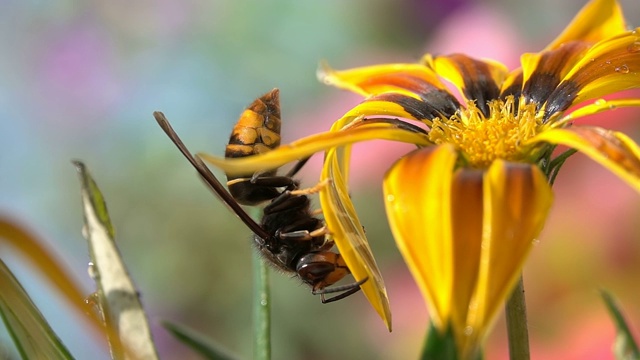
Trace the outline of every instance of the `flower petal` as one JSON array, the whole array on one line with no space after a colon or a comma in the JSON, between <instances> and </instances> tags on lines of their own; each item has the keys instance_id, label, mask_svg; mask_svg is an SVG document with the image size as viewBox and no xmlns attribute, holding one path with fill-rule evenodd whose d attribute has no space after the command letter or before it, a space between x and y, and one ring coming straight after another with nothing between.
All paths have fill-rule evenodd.
<instances>
[{"instance_id":1,"label":"flower petal","mask_svg":"<svg viewBox=\"0 0 640 360\"><path fill-rule=\"evenodd\" d=\"M582 58L565 77L559 85L549 97L549 101L545 110L547 117L565 110L574 104L628 89L640 87L640 32L640 28L616 36L596 44L585 53Z\"/></svg>"},{"instance_id":2,"label":"flower petal","mask_svg":"<svg viewBox=\"0 0 640 360\"><path fill-rule=\"evenodd\" d=\"M452 116L458 111L460 104L449 94L443 97L436 98L439 94L434 94L434 99L427 101L419 100L409 96L397 93L385 93L370 97L349 111L344 117L349 118L363 114L366 110L367 115L386 116L396 116L408 119L421 121L426 120L431 120L438 117L443 117L447 118ZM379 109L377 113L372 109Z\"/></svg>"},{"instance_id":3,"label":"flower petal","mask_svg":"<svg viewBox=\"0 0 640 360\"><path fill-rule=\"evenodd\" d=\"M545 50L555 49L565 43L573 41L582 41L594 43L626 31L626 26L621 8L616 0L593 0L583 7L572 21L558 37L547 46Z\"/></svg>"},{"instance_id":4,"label":"flower petal","mask_svg":"<svg viewBox=\"0 0 640 360\"><path fill-rule=\"evenodd\" d=\"M579 118L595 114L606 111L610 111L617 108L628 107L640 107L640 99L622 99L608 100L600 99L591 104L582 107L562 117L550 125L555 128L564 126L568 123L573 121Z\"/></svg>"},{"instance_id":5,"label":"flower petal","mask_svg":"<svg viewBox=\"0 0 640 360\"><path fill-rule=\"evenodd\" d=\"M585 42L570 42L552 50L544 51L540 53L530 53L522 55L521 59L524 84L522 92L528 102L533 102L539 104L544 104L549 96L568 72L572 69L574 65L581 57L582 53L587 50L590 44Z\"/></svg>"},{"instance_id":6,"label":"flower petal","mask_svg":"<svg viewBox=\"0 0 640 360\"><path fill-rule=\"evenodd\" d=\"M523 81L524 81L522 68L518 68L510 72L506 77L501 87L500 95L500 99L504 100L508 96L513 95L515 99L519 99L522 91Z\"/></svg>"},{"instance_id":7,"label":"flower petal","mask_svg":"<svg viewBox=\"0 0 640 360\"><path fill-rule=\"evenodd\" d=\"M437 89L446 92L446 88L435 73L430 69L420 64L406 64L402 63L378 65L355 68L349 70L337 71L331 68L325 63L321 63L317 75L320 80L326 84L358 93L366 97L372 95L390 92L400 93L415 97L419 97Z\"/></svg>"},{"instance_id":8,"label":"flower petal","mask_svg":"<svg viewBox=\"0 0 640 360\"><path fill-rule=\"evenodd\" d=\"M430 144L427 135L398 128L390 124L382 123L372 123L363 125L343 131L332 131L309 136L260 155L228 159L203 153L197 153L202 159L221 169L228 175L240 175L264 170L275 169L287 163L308 157L317 152L334 147L374 139L391 140L425 146Z\"/></svg>"},{"instance_id":9,"label":"flower petal","mask_svg":"<svg viewBox=\"0 0 640 360\"><path fill-rule=\"evenodd\" d=\"M390 171L386 174L383 186L387 213L391 229L398 247L421 290L429 308L434 322L441 332L445 332L451 318L452 307L453 271L451 221L449 216L451 203L451 181L457 156L456 152L450 144L419 149L407 155L394 164Z\"/></svg>"},{"instance_id":10,"label":"flower petal","mask_svg":"<svg viewBox=\"0 0 640 360\"><path fill-rule=\"evenodd\" d=\"M640 192L640 147L631 139L622 133L591 126L574 126L574 127L559 129L554 129L542 132L534 138L530 140L531 144L539 141L555 144L564 145L573 148L582 152L611 171L639 192Z\"/></svg>"},{"instance_id":11,"label":"flower petal","mask_svg":"<svg viewBox=\"0 0 640 360\"><path fill-rule=\"evenodd\" d=\"M507 67L497 61L485 60L478 60L462 54L452 54L454 55L440 56L432 58L428 55L422 59L431 66L441 76L454 84L467 100L475 100L477 105L485 116L489 116L489 107L486 103L491 100L497 99L500 94L500 88L497 84L502 84L507 73Z\"/></svg>"},{"instance_id":12,"label":"flower petal","mask_svg":"<svg viewBox=\"0 0 640 360\"><path fill-rule=\"evenodd\" d=\"M343 128L353 121L357 118L362 116L389 117L398 117L413 120L417 120L432 119L433 115L443 114L442 110L431 106L431 103L419 100L409 96L396 93L386 93L384 94L376 95L368 98L350 110L340 119L333 124L332 129L337 130ZM455 113L456 107L450 112L445 113Z\"/></svg>"},{"instance_id":13,"label":"flower petal","mask_svg":"<svg viewBox=\"0 0 640 360\"><path fill-rule=\"evenodd\" d=\"M478 60L462 54L451 54L453 55L440 56L433 58L427 55L422 60L432 67L436 73L454 84L465 97L468 100L476 100L476 104L487 117L489 109L488 110L487 102L498 98L500 93L498 84L502 84L508 72L506 66L498 62L487 60Z\"/></svg>"},{"instance_id":14,"label":"flower petal","mask_svg":"<svg viewBox=\"0 0 640 360\"><path fill-rule=\"evenodd\" d=\"M545 176L537 166L523 163L513 163L497 160L490 167L485 176L483 195L484 201L483 234L480 265L474 301L470 307L467 334L469 336L468 343L472 345L482 340L499 309L513 288L535 239L542 229L551 206L553 194Z\"/></svg>"},{"instance_id":15,"label":"flower petal","mask_svg":"<svg viewBox=\"0 0 640 360\"><path fill-rule=\"evenodd\" d=\"M469 306L476 287L480 258L483 229L483 183L484 171L475 169L461 168L455 174L452 182L451 211L451 220L453 243L454 284L453 295L453 306L452 318L456 337L460 343L466 327Z\"/></svg>"},{"instance_id":16,"label":"flower petal","mask_svg":"<svg viewBox=\"0 0 640 360\"><path fill-rule=\"evenodd\" d=\"M321 181L329 179L329 184L321 190L319 196L326 223L331 232L331 236L354 277L358 281L369 279L361 287L363 293L391 331L391 312L384 282L367 241L365 233L350 199L347 183L349 149L331 149L326 153L325 162L321 176Z\"/></svg>"}]
</instances>

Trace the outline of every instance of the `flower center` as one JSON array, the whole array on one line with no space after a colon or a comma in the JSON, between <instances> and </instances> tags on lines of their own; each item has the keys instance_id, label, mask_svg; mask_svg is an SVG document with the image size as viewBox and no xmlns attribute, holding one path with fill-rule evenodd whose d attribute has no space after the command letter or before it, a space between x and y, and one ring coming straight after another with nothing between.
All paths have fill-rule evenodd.
<instances>
[{"instance_id":1,"label":"flower center","mask_svg":"<svg viewBox=\"0 0 640 360\"><path fill-rule=\"evenodd\" d=\"M430 140L437 144L451 143L457 148L472 167L487 168L495 159L502 159L512 161L527 161L528 154L521 144L537 134L542 123L541 115L536 116L536 103L525 104L522 100L516 109L514 96L509 96L504 100L493 100L488 103L490 116L486 117L473 101L468 101L466 109L459 110L456 114L449 118L444 117L433 119L429 125L431 129L429 136Z\"/></svg>"}]
</instances>

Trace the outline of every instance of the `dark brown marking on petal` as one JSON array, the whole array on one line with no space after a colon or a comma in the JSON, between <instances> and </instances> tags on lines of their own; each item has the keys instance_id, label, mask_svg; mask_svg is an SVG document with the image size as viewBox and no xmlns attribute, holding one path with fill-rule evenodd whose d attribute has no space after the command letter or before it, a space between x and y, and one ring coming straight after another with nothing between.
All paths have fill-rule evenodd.
<instances>
[{"instance_id":1,"label":"dark brown marking on petal","mask_svg":"<svg viewBox=\"0 0 640 360\"><path fill-rule=\"evenodd\" d=\"M516 100L515 106L519 105L518 104L517 98L518 100L522 93L523 79L523 75L521 71L510 85L502 91L500 95L500 99L505 100L507 96L513 96Z\"/></svg>"},{"instance_id":2,"label":"dark brown marking on petal","mask_svg":"<svg viewBox=\"0 0 640 360\"><path fill-rule=\"evenodd\" d=\"M580 68L568 79L562 82L549 97L545 112L545 120L557 112L563 111L573 105L576 97L580 94L582 90L596 80L609 77L610 81L618 77L618 87L608 91L620 91L640 87L637 78L640 65L640 58L635 47L637 37L632 32L622 35L624 42L616 38L612 39L609 47L597 52L598 57L591 57L582 63ZM588 52L582 56L590 56Z\"/></svg>"},{"instance_id":3,"label":"dark brown marking on petal","mask_svg":"<svg viewBox=\"0 0 640 360\"><path fill-rule=\"evenodd\" d=\"M413 92L426 102L432 105L435 109L439 109L441 114L449 116L453 115L460 106L456 98L447 91L422 78L405 74L383 74L385 75L376 76L366 81L362 82L363 86L369 86L378 83L394 86Z\"/></svg>"},{"instance_id":4,"label":"dark brown marking on petal","mask_svg":"<svg viewBox=\"0 0 640 360\"><path fill-rule=\"evenodd\" d=\"M485 62L471 58L465 55L459 54L454 54L447 57L456 63L458 69L464 80L463 93L467 99L476 100L476 105L482 112L485 116L489 117L489 111L488 102L492 100L498 99L500 91L498 86L492 78L490 68Z\"/></svg>"},{"instance_id":5,"label":"dark brown marking on petal","mask_svg":"<svg viewBox=\"0 0 640 360\"><path fill-rule=\"evenodd\" d=\"M522 93L528 102L537 104L538 110L548 100L558 85L559 85L566 70L573 66L578 59L578 55L582 53L589 45L583 42L572 42L564 44L559 48L551 51L545 52L540 59L535 69L523 87Z\"/></svg>"},{"instance_id":6,"label":"dark brown marking on petal","mask_svg":"<svg viewBox=\"0 0 640 360\"><path fill-rule=\"evenodd\" d=\"M437 89L440 91L435 91L430 94L428 100L420 100L406 95L395 93L386 93L371 97L364 101L386 101L395 103L403 107L403 109L417 120L430 120L437 117L444 117L448 118L455 114L460 105L452 95L443 90Z\"/></svg>"},{"instance_id":7,"label":"dark brown marking on petal","mask_svg":"<svg viewBox=\"0 0 640 360\"><path fill-rule=\"evenodd\" d=\"M583 139L587 141L602 154L629 173L633 174L635 177L640 178L640 160L635 154L633 150L620 139L616 135L614 131L592 126L582 126L578 127L572 127L571 131L577 134Z\"/></svg>"},{"instance_id":8,"label":"dark brown marking on petal","mask_svg":"<svg viewBox=\"0 0 640 360\"><path fill-rule=\"evenodd\" d=\"M555 90L549 96L545 106L543 122L547 122L552 115L566 110L570 107L581 87L576 82L568 80L565 80L559 84Z\"/></svg>"}]
</instances>

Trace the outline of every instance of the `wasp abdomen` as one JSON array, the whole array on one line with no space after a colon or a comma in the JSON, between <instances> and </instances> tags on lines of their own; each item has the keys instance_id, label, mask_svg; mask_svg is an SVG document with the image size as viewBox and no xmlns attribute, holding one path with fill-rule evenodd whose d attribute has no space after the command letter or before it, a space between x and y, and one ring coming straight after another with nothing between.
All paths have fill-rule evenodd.
<instances>
[{"instance_id":1,"label":"wasp abdomen","mask_svg":"<svg viewBox=\"0 0 640 360\"><path fill-rule=\"evenodd\" d=\"M225 153L225 157L231 158L248 156L263 153L277 148L280 144L281 115L279 101L279 89L274 89L254 101L241 115L233 129Z\"/></svg>"},{"instance_id":2,"label":"wasp abdomen","mask_svg":"<svg viewBox=\"0 0 640 360\"><path fill-rule=\"evenodd\" d=\"M273 150L280 146L281 114L279 100L279 89L273 89L254 101L241 115L233 129L225 153L225 157L230 158L246 157L263 153ZM227 176L229 191L238 202L245 205L256 205L275 198L282 192L277 188L293 186L290 178L277 176L277 169L256 173L251 173L234 176Z\"/></svg>"}]
</instances>

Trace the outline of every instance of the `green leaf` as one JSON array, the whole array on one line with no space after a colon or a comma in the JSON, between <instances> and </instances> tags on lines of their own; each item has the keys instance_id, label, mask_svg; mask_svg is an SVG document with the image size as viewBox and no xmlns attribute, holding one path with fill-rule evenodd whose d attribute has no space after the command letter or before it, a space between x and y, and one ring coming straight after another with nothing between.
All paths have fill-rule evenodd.
<instances>
[{"instance_id":1,"label":"green leaf","mask_svg":"<svg viewBox=\"0 0 640 360\"><path fill-rule=\"evenodd\" d=\"M203 335L195 331L184 326L175 324L167 321L162 321L161 325L179 340L206 358L212 360L233 360L240 358L234 355L222 346L207 338Z\"/></svg>"},{"instance_id":2,"label":"green leaf","mask_svg":"<svg viewBox=\"0 0 640 360\"><path fill-rule=\"evenodd\" d=\"M113 357L119 359L135 358L146 359L157 359L157 353L150 333L149 326L136 289L131 280L117 248L113 237L115 233L110 220L104 198L97 185L82 162L74 161L81 180L81 190L85 221L84 234L88 241L92 263L90 272L98 287L96 298L102 310Z\"/></svg>"},{"instance_id":3,"label":"green leaf","mask_svg":"<svg viewBox=\"0 0 640 360\"><path fill-rule=\"evenodd\" d=\"M636 360L640 359L640 350L632 335L628 325L617 302L610 293L604 290L601 290L601 295L615 324L617 332L613 348L613 352L617 360Z\"/></svg>"},{"instance_id":4,"label":"green leaf","mask_svg":"<svg viewBox=\"0 0 640 360\"><path fill-rule=\"evenodd\" d=\"M420 359L425 360L458 360L459 356L454 335L450 326L445 333L440 333L431 321L425 341L425 344ZM480 352L470 357L474 360L482 360L484 356Z\"/></svg>"},{"instance_id":5,"label":"green leaf","mask_svg":"<svg viewBox=\"0 0 640 360\"><path fill-rule=\"evenodd\" d=\"M74 359L50 327L42 315L26 293L23 288L2 260L0 260L0 314L20 354L23 359Z\"/></svg>"},{"instance_id":6,"label":"green leaf","mask_svg":"<svg viewBox=\"0 0 640 360\"><path fill-rule=\"evenodd\" d=\"M431 321L421 359L424 360L456 360L458 357L454 335L450 327L448 332L443 334L439 332Z\"/></svg>"}]
</instances>

